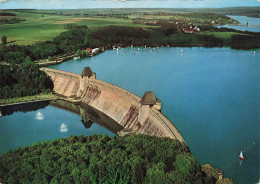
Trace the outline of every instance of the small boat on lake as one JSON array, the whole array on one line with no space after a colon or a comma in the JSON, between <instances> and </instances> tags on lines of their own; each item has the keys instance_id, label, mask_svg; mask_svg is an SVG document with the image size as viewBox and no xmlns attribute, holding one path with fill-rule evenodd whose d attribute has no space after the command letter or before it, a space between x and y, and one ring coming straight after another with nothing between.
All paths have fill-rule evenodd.
<instances>
[{"instance_id":1,"label":"small boat on lake","mask_svg":"<svg viewBox=\"0 0 260 184\"><path fill-rule=\"evenodd\" d=\"M253 50L253 54L256 54L255 50L254 52Z\"/></svg>"},{"instance_id":2,"label":"small boat on lake","mask_svg":"<svg viewBox=\"0 0 260 184\"><path fill-rule=\"evenodd\" d=\"M245 160L245 157L244 159L243 155L241 150L239 157L241 160Z\"/></svg>"},{"instance_id":3,"label":"small boat on lake","mask_svg":"<svg viewBox=\"0 0 260 184\"><path fill-rule=\"evenodd\" d=\"M73 61L74 60L80 59L79 55L78 57L73 57Z\"/></svg>"}]
</instances>

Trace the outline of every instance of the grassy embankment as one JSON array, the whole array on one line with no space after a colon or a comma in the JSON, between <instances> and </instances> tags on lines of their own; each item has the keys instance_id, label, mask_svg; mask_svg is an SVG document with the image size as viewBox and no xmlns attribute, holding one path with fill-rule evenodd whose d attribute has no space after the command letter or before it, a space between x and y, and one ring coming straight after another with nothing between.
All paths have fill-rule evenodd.
<instances>
[{"instance_id":1,"label":"grassy embankment","mask_svg":"<svg viewBox=\"0 0 260 184\"><path fill-rule=\"evenodd\" d=\"M6 105L17 104L33 102L42 101L54 100L58 98L57 96L51 93L46 93L48 94L39 94L31 96L19 97L7 99L0 99L0 106L2 105Z\"/></svg>"}]
</instances>

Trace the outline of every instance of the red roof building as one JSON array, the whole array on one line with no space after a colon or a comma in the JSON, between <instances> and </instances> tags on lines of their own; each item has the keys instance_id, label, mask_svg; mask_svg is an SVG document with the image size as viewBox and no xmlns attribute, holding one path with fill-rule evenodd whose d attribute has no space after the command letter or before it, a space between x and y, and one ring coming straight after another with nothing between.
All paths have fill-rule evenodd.
<instances>
[{"instance_id":1,"label":"red roof building","mask_svg":"<svg viewBox=\"0 0 260 184\"><path fill-rule=\"evenodd\" d=\"M87 48L87 49L89 52L90 54L92 51L92 49L91 48Z\"/></svg>"},{"instance_id":2,"label":"red roof building","mask_svg":"<svg viewBox=\"0 0 260 184\"><path fill-rule=\"evenodd\" d=\"M193 28L185 28L187 29L183 29L184 33L195 33L197 30Z\"/></svg>"}]
</instances>

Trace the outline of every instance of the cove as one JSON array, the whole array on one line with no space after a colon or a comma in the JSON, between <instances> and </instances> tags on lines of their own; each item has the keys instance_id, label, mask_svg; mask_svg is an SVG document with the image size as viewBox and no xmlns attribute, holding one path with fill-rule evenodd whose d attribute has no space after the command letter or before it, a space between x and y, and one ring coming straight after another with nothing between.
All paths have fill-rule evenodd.
<instances>
[{"instance_id":1,"label":"cove","mask_svg":"<svg viewBox=\"0 0 260 184\"><path fill-rule=\"evenodd\" d=\"M2 155L8 151L22 147L31 145L36 142L61 138L66 138L72 135L84 135L84 136L96 134L107 134L110 136L114 136L117 131L122 130L112 120L96 110L86 106L84 106L84 112L80 113L81 106L60 100L48 102L38 102L5 107L1 107L0 110L3 116L0 119L0 155Z\"/></svg>"},{"instance_id":2,"label":"cove","mask_svg":"<svg viewBox=\"0 0 260 184\"><path fill-rule=\"evenodd\" d=\"M234 50L227 47L223 48L208 48L200 47L184 48L177 47L173 48L159 48L158 52L142 48L138 53L137 48L121 49L119 51L109 50L94 57L77 60L73 60L57 65L49 67L80 74L82 70L85 66L90 66L92 71L96 72L98 79L114 84L135 94L141 97L145 91L153 91L158 99L162 100L162 111L171 122L173 122L184 138L193 154L200 164L209 163L216 167L223 169L226 177L232 178L235 183L257 183L259 170L259 125L260 117L259 113L260 105L260 87L259 83L260 79L260 49L257 49L255 55L250 51L238 50ZM240 163L238 156L242 149L247 160ZM179 52L183 49L183 53Z\"/></svg>"},{"instance_id":3,"label":"cove","mask_svg":"<svg viewBox=\"0 0 260 184\"><path fill-rule=\"evenodd\" d=\"M259 32L260 32L260 18L250 17L245 16L241 16L227 15L228 16L233 19L238 20L240 23L240 25L234 26L225 25L223 26L216 26L220 28L222 27L226 28L230 28L242 31ZM248 26L245 25L248 23Z\"/></svg>"}]
</instances>

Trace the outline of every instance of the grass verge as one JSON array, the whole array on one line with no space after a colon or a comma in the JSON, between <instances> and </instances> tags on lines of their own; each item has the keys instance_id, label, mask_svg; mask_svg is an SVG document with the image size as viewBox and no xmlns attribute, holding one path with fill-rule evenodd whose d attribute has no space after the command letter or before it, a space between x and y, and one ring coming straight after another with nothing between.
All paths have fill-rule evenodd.
<instances>
[{"instance_id":1,"label":"grass verge","mask_svg":"<svg viewBox=\"0 0 260 184\"><path fill-rule=\"evenodd\" d=\"M40 94L32 96L19 97L15 98L5 99L0 99L0 105L10 105L22 103L33 102L37 101L54 100L59 98L55 95L51 93L46 93L48 94Z\"/></svg>"}]
</instances>

